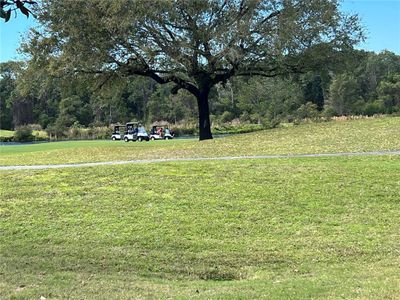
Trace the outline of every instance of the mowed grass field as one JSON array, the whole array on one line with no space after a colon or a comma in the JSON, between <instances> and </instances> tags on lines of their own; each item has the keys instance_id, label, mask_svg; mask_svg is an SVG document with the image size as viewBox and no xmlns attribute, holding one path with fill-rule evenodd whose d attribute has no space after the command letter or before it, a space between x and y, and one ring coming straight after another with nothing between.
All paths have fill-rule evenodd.
<instances>
[{"instance_id":1,"label":"mowed grass field","mask_svg":"<svg viewBox=\"0 0 400 300\"><path fill-rule=\"evenodd\" d=\"M0 137L10 137L14 135L14 131L7 130L1 129L0 130Z\"/></svg>"},{"instance_id":2,"label":"mowed grass field","mask_svg":"<svg viewBox=\"0 0 400 300\"><path fill-rule=\"evenodd\" d=\"M400 299L400 156L263 159L179 162L25 171L1 171L0 232L0 299L38 299L42 296L48 299L146 299L150 298L239 299ZM207 142L184 141L124 144L103 142L104 149L140 149L150 157L155 153L180 148L182 155L225 155L222 145L229 145L237 150L227 148L225 152L239 155L354 151L398 150L399 119L391 118L333 123L315 124L254 134L227 137ZM1 154L11 159L22 155L31 163L42 154L58 151L68 153L69 161L94 161L86 152L97 153L88 141L83 147L59 143L32 145L43 147L55 145L62 148ZM251 135L261 135L271 142L262 141L259 150L251 139ZM330 133L322 130L320 126L331 129ZM361 142L360 134L367 141ZM198 145L198 153L192 143Z\"/></svg>"},{"instance_id":3,"label":"mowed grass field","mask_svg":"<svg viewBox=\"0 0 400 300\"><path fill-rule=\"evenodd\" d=\"M391 118L380 118L330 122L315 124L309 124L293 127L262 131L249 134L242 134L200 142L196 139L182 140L140 142L106 141L87 141L59 142L12 146L0 146L0 165L25 165L71 163L126 160L159 158L208 157L251 155L284 154L315 153L358 152L385 150L400 150L400 116Z\"/></svg>"}]
</instances>

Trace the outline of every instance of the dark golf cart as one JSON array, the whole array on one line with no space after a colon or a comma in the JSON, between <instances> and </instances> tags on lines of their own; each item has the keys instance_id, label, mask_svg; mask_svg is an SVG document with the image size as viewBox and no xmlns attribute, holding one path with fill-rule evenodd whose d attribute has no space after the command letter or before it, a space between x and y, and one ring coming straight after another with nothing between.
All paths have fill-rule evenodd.
<instances>
[{"instance_id":1,"label":"dark golf cart","mask_svg":"<svg viewBox=\"0 0 400 300\"><path fill-rule=\"evenodd\" d=\"M150 133L150 137L148 137L152 140L163 140L161 139L167 140L172 139L174 138L174 134L172 132L168 127L168 125L154 125L151 130Z\"/></svg>"},{"instance_id":2,"label":"dark golf cart","mask_svg":"<svg viewBox=\"0 0 400 300\"><path fill-rule=\"evenodd\" d=\"M125 142L134 141L140 141L138 142L145 141L149 141L149 136L143 126L137 122L130 122L126 124L125 129L125 134L123 138Z\"/></svg>"}]
</instances>

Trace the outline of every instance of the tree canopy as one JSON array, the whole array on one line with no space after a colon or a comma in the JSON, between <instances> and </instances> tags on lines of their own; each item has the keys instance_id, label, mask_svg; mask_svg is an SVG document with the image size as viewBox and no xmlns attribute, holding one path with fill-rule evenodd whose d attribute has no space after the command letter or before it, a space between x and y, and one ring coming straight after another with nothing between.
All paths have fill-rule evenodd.
<instances>
[{"instance_id":1,"label":"tree canopy","mask_svg":"<svg viewBox=\"0 0 400 300\"><path fill-rule=\"evenodd\" d=\"M172 83L174 93L183 88L196 97L198 106L200 140L211 138L208 97L211 90L216 84L225 82L235 76L256 76L273 77L310 70L335 58L336 53L349 49L364 37L357 16L344 15L339 10L339 3L335 0L239 0L147 1L118 0L114 1L92 0L77 0L73 2L58 0L43 0L37 9L38 19L44 31L34 33L27 49L35 60L51 66L59 76L78 73L91 74L102 81L118 76L123 77L138 75L149 77L161 84Z\"/></svg>"}]
</instances>

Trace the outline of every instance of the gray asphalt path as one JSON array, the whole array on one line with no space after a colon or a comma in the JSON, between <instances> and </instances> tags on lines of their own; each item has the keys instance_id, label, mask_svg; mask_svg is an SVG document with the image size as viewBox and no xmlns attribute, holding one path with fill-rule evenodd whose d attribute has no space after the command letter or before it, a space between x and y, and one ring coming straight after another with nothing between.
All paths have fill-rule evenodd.
<instances>
[{"instance_id":1,"label":"gray asphalt path","mask_svg":"<svg viewBox=\"0 0 400 300\"><path fill-rule=\"evenodd\" d=\"M0 166L0 170L33 170L54 169L80 167L92 167L110 165L139 164L170 162L200 161L227 160L250 159L265 159L288 158L304 158L311 157L309 158L322 157L340 157L363 156L372 156L395 155L400 155L400 149L395 151L384 151L362 152L353 152L331 153L309 154L298 154L276 155L267 155L245 156L208 157L176 158L154 159L132 160L115 161L95 162L68 164L37 165L32 165L26 166L22 165L16 166Z\"/></svg>"}]
</instances>

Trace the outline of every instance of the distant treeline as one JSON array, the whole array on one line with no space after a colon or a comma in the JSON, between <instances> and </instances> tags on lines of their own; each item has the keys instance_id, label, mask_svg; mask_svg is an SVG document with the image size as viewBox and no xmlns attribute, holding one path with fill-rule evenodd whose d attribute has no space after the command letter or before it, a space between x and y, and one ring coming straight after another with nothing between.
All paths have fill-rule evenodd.
<instances>
[{"instance_id":1,"label":"distant treeline","mask_svg":"<svg viewBox=\"0 0 400 300\"><path fill-rule=\"evenodd\" d=\"M191 95L181 90L176 94L171 93L171 86L158 84L148 78L138 76L126 78L112 77L99 80L92 76L73 74L67 78L55 75L31 61L26 62L10 61L0 64L0 124L2 129L12 129L27 124L37 124L51 134L61 136L71 128L96 127L136 120L149 124L156 121L166 121L173 124L196 124L198 114L196 99ZM334 69L322 69L317 72L293 75L283 78L265 78L261 77L243 78L235 78L213 89L210 98L211 118L214 125L229 124L261 124L271 128L282 122L293 122L307 118L327 117L346 115L366 115L400 113L400 56L388 51L377 53L356 50Z\"/></svg>"}]
</instances>

